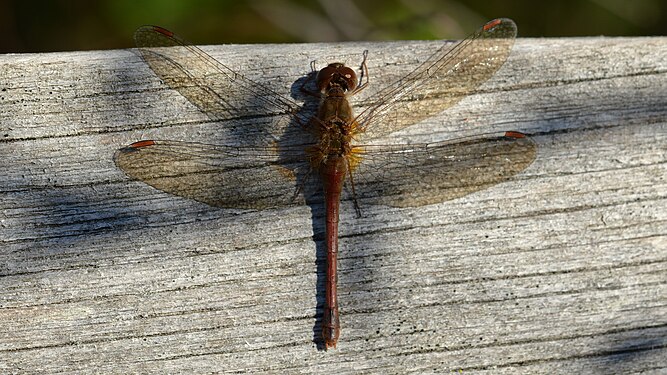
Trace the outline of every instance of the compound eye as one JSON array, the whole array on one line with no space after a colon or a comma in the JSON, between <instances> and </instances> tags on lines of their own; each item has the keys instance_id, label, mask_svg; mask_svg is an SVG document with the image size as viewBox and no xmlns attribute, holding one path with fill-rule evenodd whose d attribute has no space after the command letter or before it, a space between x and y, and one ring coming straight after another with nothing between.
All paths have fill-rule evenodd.
<instances>
[{"instance_id":1,"label":"compound eye","mask_svg":"<svg viewBox=\"0 0 667 375\"><path fill-rule=\"evenodd\" d=\"M331 81L337 73L337 69L335 66L329 65L318 72L316 81L318 90L322 91L326 90L329 85Z\"/></svg>"},{"instance_id":2,"label":"compound eye","mask_svg":"<svg viewBox=\"0 0 667 375\"><path fill-rule=\"evenodd\" d=\"M342 67L338 69L338 72L341 78L345 81L346 85L348 91L354 90L356 88L357 84L357 79L356 74L353 69L352 69L348 67Z\"/></svg>"}]
</instances>

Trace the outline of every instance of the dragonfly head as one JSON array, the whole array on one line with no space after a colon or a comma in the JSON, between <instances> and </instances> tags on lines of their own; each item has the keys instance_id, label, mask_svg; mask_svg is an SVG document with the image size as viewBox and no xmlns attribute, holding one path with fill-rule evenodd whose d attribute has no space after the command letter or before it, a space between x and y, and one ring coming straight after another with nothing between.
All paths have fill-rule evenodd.
<instances>
[{"instance_id":1,"label":"dragonfly head","mask_svg":"<svg viewBox=\"0 0 667 375\"><path fill-rule=\"evenodd\" d=\"M322 92L326 92L334 86L340 87L345 91L350 91L355 89L357 85L357 79L356 74L353 69L350 68L341 63L332 63L320 70L317 75L317 88Z\"/></svg>"}]
</instances>

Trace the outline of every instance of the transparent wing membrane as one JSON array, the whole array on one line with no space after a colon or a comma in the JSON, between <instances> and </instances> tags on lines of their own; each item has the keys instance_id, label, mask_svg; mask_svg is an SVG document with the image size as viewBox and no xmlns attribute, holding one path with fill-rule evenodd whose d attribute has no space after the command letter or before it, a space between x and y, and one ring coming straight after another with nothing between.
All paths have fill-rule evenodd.
<instances>
[{"instance_id":1,"label":"transparent wing membrane","mask_svg":"<svg viewBox=\"0 0 667 375\"><path fill-rule=\"evenodd\" d=\"M456 104L463 98L473 92L493 75L504 63L509 55L517 33L517 28L514 22L508 19L497 19L488 23L472 35L452 46L445 44L415 70L382 90L370 100L372 104L357 115L357 122L363 125L363 132L360 137L361 141L382 137L433 116Z\"/></svg>"},{"instance_id":2,"label":"transparent wing membrane","mask_svg":"<svg viewBox=\"0 0 667 375\"><path fill-rule=\"evenodd\" d=\"M434 143L399 146L361 146L356 151L361 159L357 169L353 173L356 195L361 203L380 204L399 207L418 206L437 203L461 197L507 180L529 166L536 158L536 145L531 139L518 132L507 132L499 134L490 134L473 138Z\"/></svg>"},{"instance_id":3,"label":"transparent wing membrane","mask_svg":"<svg viewBox=\"0 0 667 375\"><path fill-rule=\"evenodd\" d=\"M176 90L210 118L217 121L231 119L241 120L251 117L275 117L274 123L261 123L261 129L245 129L264 134L264 139L276 139L284 133L292 117L304 125L309 120L298 114L299 105L290 99L276 92L268 86L256 82L247 78L213 58L202 50L161 27L153 26L143 26L135 32L135 42L143 58L159 78L170 87ZM260 123L256 121L243 121L244 127L251 128Z\"/></svg>"},{"instance_id":4,"label":"transparent wing membrane","mask_svg":"<svg viewBox=\"0 0 667 375\"><path fill-rule=\"evenodd\" d=\"M297 189L297 178L302 171L304 156L303 151L296 150L282 157L274 148L257 148L217 146L199 143L171 141L140 141L117 151L114 158L115 162L128 176L168 193L196 200L216 207L260 209L304 204L302 195L295 196Z\"/></svg>"}]
</instances>

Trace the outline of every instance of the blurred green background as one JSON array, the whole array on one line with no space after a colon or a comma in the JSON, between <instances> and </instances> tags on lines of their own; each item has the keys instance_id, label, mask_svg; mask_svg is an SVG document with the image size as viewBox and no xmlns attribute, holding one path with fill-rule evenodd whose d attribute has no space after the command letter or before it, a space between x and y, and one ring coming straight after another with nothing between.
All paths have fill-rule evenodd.
<instances>
[{"instance_id":1,"label":"blurred green background","mask_svg":"<svg viewBox=\"0 0 667 375\"><path fill-rule=\"evenodd\" d=\"M465 0L262 0L246 1L204 0L110 0L104 1L62 0L43 1L29 0L0 0L0 53L60 51L123 48L133 47L132 32L142 24L156 24L171 30L197 44L304 42L356 40L455 39L464 37L489 20L498 17L510 17L519 25L519 37L595 36L599 35L616 36L663 35L667 33L666 0L575 0L553 1L518 0L511 1Z\"/></svg>"}]
</instances>

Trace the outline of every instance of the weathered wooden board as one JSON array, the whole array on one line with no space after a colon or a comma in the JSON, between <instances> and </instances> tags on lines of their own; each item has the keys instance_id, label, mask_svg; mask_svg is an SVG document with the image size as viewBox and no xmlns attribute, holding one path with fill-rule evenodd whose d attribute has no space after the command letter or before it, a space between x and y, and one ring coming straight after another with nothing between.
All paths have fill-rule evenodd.
<instances>
[{"instance_id":1,"label":"weathered wooden board","mask_svg":"<svg viewBox=\"0 0 667 375\"><path fill-rule=\"evenodd\" d=\"M163 85L133 50L0 56L0 371L4 373L371 373L574 373L578 374L661 373L667 372L667 38L519 39L507 63L481 90L448 111L392 137L398 141L444 139L502 130L516 130L531 134L539 146L537 159L527 170L510 181L450 202L415 208L364 207L364 217L357 219L348 202L342 206L339 286L343 332L337 350L318 351L319 315L323 294L323 211L317 207L248 211L218 209L162 192L127 178L111 160L115 150L134 141L149 138L215 142L225 124L212 122L179 94ZM365 95L413 67L439 44L434 42L208 46L209 54L289 96L309 69L309 61L344 60L358 67L362 50L370 49L371 87Z\"/></svg>"}]
</instances>

